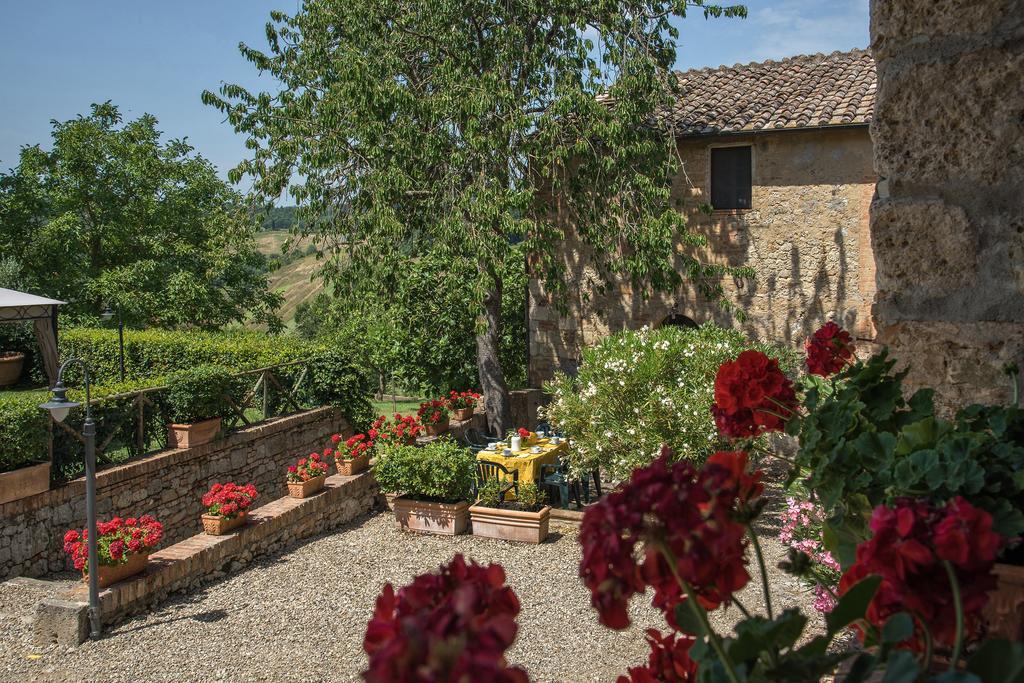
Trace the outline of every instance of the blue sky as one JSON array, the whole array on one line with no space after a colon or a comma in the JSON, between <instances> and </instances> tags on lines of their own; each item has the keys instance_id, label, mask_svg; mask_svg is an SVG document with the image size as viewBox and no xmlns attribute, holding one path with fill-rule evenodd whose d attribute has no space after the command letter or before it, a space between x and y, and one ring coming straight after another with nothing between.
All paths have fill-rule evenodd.
<instances>
[{"instance_id":1,"label":"blue sky","mask_svg":"<svg viewBox=\"0 0 1024 683\"><path fill-rule=\"evenodd\" d=\"M215 110L201 104L199 97L204 88L215 89L222 80L256 88L261 83L253 67L238 54L238 41L265 46L264 29L271 8L294 12L298 0L186 0L147 2L120 0L1 0L4 19L0 24L0 73L4 74L4 102L0 110L0 172L16 165L19 146L31 143L49 144L50 119L67 119L88 111L89 103L111 99L128 119L147 112L155 115L167 137L185 137L220 170L222 175L247 154L242 141ZM705 19L697 12L682 21L678 67L682 69L776 59L791 55L866 47L868 40L868 0L747 0L748 20Z\"/></svg>"}]
</instances>

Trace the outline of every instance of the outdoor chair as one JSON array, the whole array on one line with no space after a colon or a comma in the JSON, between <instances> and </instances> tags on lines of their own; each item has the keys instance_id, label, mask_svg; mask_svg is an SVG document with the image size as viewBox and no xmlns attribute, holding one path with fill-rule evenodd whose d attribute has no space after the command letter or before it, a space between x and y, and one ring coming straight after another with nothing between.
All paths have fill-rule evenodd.
<instances>
[{"instance_id":1,"label":"outdoor chair","mask_svg":"<svg viewBox=\"0 0 1024 683\"><path fill-rule=\"evenodd\" d=\"M581 509L591 501L589 479L593 478L598 499L602 496L599 471L595 470L591 472L583 480L570 478L567 464L561 461L557 464L545 464L540 466L540 483L547 490L549 501L554 502L553 493L558 495L558 507L568 509L571 502L575 501L577 507Z\"/></svg>"},{"instance_id":2,"label":"outdoor chair","mask_svg":"<svg viewBox=\"0 0 1024 683\"><path fill-rule=\"evenodd\" d=\"M476 428L470 428L464 429L463 438L467 446L475 453L477 453L484 449L488 444L487 438Z\"/></svg>"},{"instance_id":3,"label":"outdoor chair","mask_svg":"<svg viewBox=\"0 0 1024 683\"><path fill-rule=\"evenodd\" d=\"M499 463L485 460L477 460L477 473L474 494L478 495L479 490L490 481L497 481L504 484L499 492L499 500L504 503L505 495L510 491L514 491L518 498L519 492L519 472L514 470L511 471Z\"/></svg>"}]
</instances>

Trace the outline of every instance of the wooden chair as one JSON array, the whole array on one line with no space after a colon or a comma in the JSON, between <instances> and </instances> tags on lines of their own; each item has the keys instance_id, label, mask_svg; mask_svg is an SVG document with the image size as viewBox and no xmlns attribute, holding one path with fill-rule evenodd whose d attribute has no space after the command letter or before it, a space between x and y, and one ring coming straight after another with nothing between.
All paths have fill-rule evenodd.
<instances>
[{"instance_id":1,"label":"wooden chair","mask_svg":"<svg viewBox=\"0 0 1024 683\"><path fill-rule=\"evenodd\" d=\"M474 493L475 497L481 488L489 481L496 481L504 483L499 493L499 499L502 503L508 491L514 491L518 498L519 492L519 485L518 480L519 472L514 470L510 471L500 463L484 460L477 460L477 473Z\"/></svg>"}]
</instances>

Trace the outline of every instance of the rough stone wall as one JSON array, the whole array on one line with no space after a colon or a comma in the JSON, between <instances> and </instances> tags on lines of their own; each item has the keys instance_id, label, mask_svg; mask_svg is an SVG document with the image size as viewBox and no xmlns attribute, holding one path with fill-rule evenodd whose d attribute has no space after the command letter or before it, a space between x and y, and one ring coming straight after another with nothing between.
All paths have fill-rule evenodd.
<instances>
[{"instance_id":1,"label":"rough stone wall","mask_svg":"<svg viewBox=\"0 0 1024 683\"><path fill-rule=\"evenodd\" d=\"M331 433L351 431L339 412L328 407L285 417L235 432L220 441L188 449L170 450L97 473L97 513L100 519L151 514L165 525L165 546L201 532L202 496L214 482L253 482L260 493L259 504L288 494L284 474L288 464L314 450L323 450ZM0 581L21 575L35 577L68 569L70 565L62 548L64 531L85 526L85 479L77 479L60 488L0 505Z\"/></svg>"},{"instance_id":2,"label":"rough stone wall","mask_svg":"<svg viewBox=\"0 0 1024 683\"><path fill-rule=\"evenodd\" d=\"M570 244L564 253L570 280L578 285L572 292L567 315L561 316L536 281L531 283L530 312L530 381L536 388L556 370L575 372L581 348L619 330L658 324L674 310L698 323L709 321L738 328L759 338L798 344L829 318L853 329L859 338L874 338L870 309L875 291L875 274L869 234L868 211L876 180L872 165L872 144L866 127L825 130L784 131L735 136L683 138L678 145L685 169L674 182L673 194L693 231L708 238L708 248L695 253L702 261L752 267L757 273L753 281L725 278L726 296L749 316L742 323L689 287L672 294L646 299L627 284L619 285L611 296L595 295L596 274L587 264L588 256L579 244ZM738 144L752 145L752 209L747 211L717 211L709 216L700 207L710 202L710 148Z\"/></svg>"},{"instance_id":3,"label":"rough stone wall","mask_svg":"<svg viewBox=\"0 0 1024 683\"><path fill-rule=\"evenodd\" d=\"M910 364L910 388L935 385L940 406L949 409L966 403L1006 401L1012 386L1001 371L1007 362L1024 360L1024 106L1024 0L872 0L871 40L878 71L878 89L872 132L875 143L875 167L880 179L877 198L871 208L872 234L877 266L878 296L874 312L881 342L889 345L903 364Z\"/></svg>"}]
</instances>

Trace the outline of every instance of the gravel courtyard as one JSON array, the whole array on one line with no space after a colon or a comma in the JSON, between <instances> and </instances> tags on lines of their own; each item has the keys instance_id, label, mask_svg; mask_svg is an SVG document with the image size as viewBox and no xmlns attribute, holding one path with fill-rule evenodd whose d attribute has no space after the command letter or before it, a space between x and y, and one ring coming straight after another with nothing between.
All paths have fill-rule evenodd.
<instances>
[{"instance_id":1,"label":"gravel courtyard","mask_svg":"<svg viewBox=\"0 0 1024 683\"><path fill-rule=\"evenodd\" d=\"M524 546L466 536L451 539L398 532L391 514L379 512L333 533L312 539L279 556L263 559L193 595L175 597L153 613L121 623L98 642L89 642L76 649L33 646L29 626L35 596L30 585L0 584L0 677L5 681L357 681L366 661L360 645L377 593L386 581L401 586L417 574L436 568L458 551L481 562L501 562L522 604L519 636L508 656L510 662L527 668L532 681L612 681L629 666L645 661L647 649L642 632L648 627L664 627L663 620L642 597L633 601L634 627L622 633L600 627L576 572L580 554L574 527L553 527L553 539L539 546ZM794 579L774 571L776 601L801 605L819 629L821 622L811 606L812 598ZM740 595L745 605L753 611L762 605L759 582L753 582ZM783 554L782 546L772 538L761 539L771 568ZM727 626L738 612L734 609L714 616L718 626Z\"/></svg>"}]
</instances>

